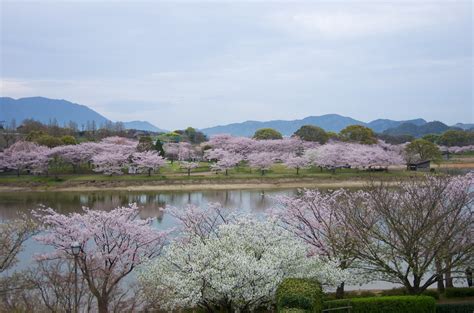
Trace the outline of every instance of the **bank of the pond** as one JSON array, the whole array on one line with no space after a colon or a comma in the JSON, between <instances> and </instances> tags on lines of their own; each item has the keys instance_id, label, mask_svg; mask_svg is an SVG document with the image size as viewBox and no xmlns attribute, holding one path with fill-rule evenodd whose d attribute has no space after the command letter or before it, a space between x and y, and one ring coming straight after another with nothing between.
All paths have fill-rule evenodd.
<instances>
[{"instance_id":1,"label":"bank of the pond","mask_svg":"<svg viewBox=\"0 0 474 313\"><path fill-rule=\"evenodd\" d=\"M139 191L196 191L200 190L271 189L294 188L353 188L362 187L367 184L372 180L391 182L398 181L408 177L419 176L419 173L412 173L409 175L397 175L388 173L384 175L379 174L359 176L335 175L331 177L303 177L281 178L270 177L252 178L226 178L214 179L216 178L191 177L187 179L125 179L117 177L118 179L98 177L76 177L68 179L62 179L56 180L53 178L45 179L30 179L22 178L6 180L5 177L0 177L0 192L63 191L91 191L110 190Z\"/></svg>"}]
</instances>

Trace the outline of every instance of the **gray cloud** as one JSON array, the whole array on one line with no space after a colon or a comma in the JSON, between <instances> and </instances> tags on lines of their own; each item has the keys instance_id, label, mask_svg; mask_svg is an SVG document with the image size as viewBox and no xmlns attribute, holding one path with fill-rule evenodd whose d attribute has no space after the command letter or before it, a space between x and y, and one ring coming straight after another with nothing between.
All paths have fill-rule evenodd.
<instances>
[{"instance_id":1,"label":"gray cloud","mask_svg":"<svg viewBox=\"0 0 474 313\"><path fill-rule=\"evenodd\" d=\"M37 1L33 3L2 2L1 57L1 95L17 97L38 95L66 99L88 105L114 120L146 119L160 127L172 129L190 125L201 127L250 119L289 119L328 113L337 113L362 119L422 117L450 122L473 122L472 75L472 2L363 2L355 1L333 2L260 2L254 1L228 2L190 1L143 3L110 1L100 2Z\"/></svg>"}]
</instances>

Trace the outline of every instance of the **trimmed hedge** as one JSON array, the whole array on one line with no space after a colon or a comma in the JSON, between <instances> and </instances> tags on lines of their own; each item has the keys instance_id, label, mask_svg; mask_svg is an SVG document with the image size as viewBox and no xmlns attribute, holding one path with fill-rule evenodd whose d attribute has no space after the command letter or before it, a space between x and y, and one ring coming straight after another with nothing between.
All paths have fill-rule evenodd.
<instances>
[{"instance_id":1,"label":"trimmed hedge","mask_svg":"<svg viewBox=\"0 0 474 313\"><path fill-rule=\"evenodd\" d=\"M466 287L464 288L446 288L445 293L446 297L448 298L467 297L474 297L474 288L470 288Z\"/></svg>"},{"instance_id":2,"label":"trimmed hedge","mask_svg":"<svg viewBox=\"0 0 474 313\"><path fill-rule=\"evenodd\" d=\"M313 280L306 279L288 278L283 281L279 286L276 292L276 299L278 312L283 312L284 309L293 308L301 309L306 311L319 313L322 308L322 289L319 283Z\"/></svg>"},{"instance_id":3,"label":"trimmed hedge","mask_svg":"<svg viewBox=\"0 0 474 313\"><path fill-rule=\"evenodd\" d=\"M281 313L305 313L309 311L303 310L305 309L293 308L285 308L278 311Z\"/></svg>"},{"instance_id":4,"label":"trimmed hedge","mask_svg":"<svg viewBox=\"0 0 474 313\"><path fill-rule=\"evenodd\" d=\"M474 312L474 303L457 303L455 304L438 304L436 307L436 313L470 313Z\"/></svg>"},{"instance_id":5,"label":"trimmed hedge","mask_svg":"<svg viewBox=\"0 0 474 313\"><path fill-rule=\"evenodd\" d=\"M408 291L403 287L399 288L394 288L386 290L382 290L381 293L382 296L394 296L409 295ZM428 289L424 291L420 294L423 295L433 297L433 298L438 300L440 297L439 292L435 290L431 289Z\"/></svg>"},{"instance_id":6,"label":"trimmed hedge","mask_svg":"<svg viewBox=\"0 0 474 313\"><path fill-rule=\"evenodd\" d=\"M385 297L359 298L328 301L324 303L325 309L352 306L352 313L428 313L435 313L435 307L436 309L435 301L432 297L424 296L389 296Z\"/></svg>"}]
</instances>

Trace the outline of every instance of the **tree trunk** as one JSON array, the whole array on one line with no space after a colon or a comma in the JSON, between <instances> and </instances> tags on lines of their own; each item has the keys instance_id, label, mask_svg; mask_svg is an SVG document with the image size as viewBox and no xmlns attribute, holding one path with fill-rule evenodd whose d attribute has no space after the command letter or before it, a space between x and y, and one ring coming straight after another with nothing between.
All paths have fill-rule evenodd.
<instances>
[{"instance_id":1,"label":"tree trunk","mask_svg":"<svg viewBox=\"0 0 474 313\"><path fill-rule=\"evenodd\" d=\"M188 169L188 178L190 175L191 169Z\"/></svg>"},{"instance_id":2,"label":"tree trunk","mask_svg":"<svg viewBox=\"0 0 474 313\"><path fill-rule=\"evenodd\" d=\"M338 287L337 285L336 294L336 299L343 299L344 297L344 282L342 282Z\"/></svg>"},{"instance_id":3,"label":"tree trunk","mask_svg":"<svg viewBox=\"0 0 474 313\"><path fill-rule=\"evenodd\" d=\"M446 272L445 276L446 284L446 288L450 288L454 287L453 282L453 278L452 278L450 269Z\"/></svg>"},{"instance_id":4,"label":"tree trunk","mask_svg":"<svg viewBox=\"0 0 474 313\"><path fill-rule=\"evenodd\" d=\"M148 176L151 176L151 173L152 169L148 169Z\"/></svg>"},{"instance_id":5,"label":"tree trunk","mask_svg":"<svg viewBox=\"0 0 474 313\"><path fill-rule=\"evenodd\" d=\"M297 167L296 170L296 174L299 175L299 167Z\"/></svg>"},{"instance_id":6,"label":"tree trunk","mask_svg":"<svg viewBox=\"0 0 474 313\"><path fill-rule=\"evenodd\" d=\"M451 259L449 256L446 260L445 258L446 265L445 280L446 278L445 284L446 288L450 288L454 287L453 283L452 272L451 274L452 264Z\"/></svg>"},{"instance_id":7,"label":"tree trunk","mask_svg":"<svg viewBox=\"0 0 474 313\"><path fill-rule=\"evenodd\" d=\"M225 174L227 177L228 173L228 169L225 170Z\"/></svg>"},{"instance_id":8,"label":"tree trunk","mask_svg":"<svg viewBox=\"0 0 474 313\"><path fill-rule=\"evenodd\" d=\"M21 176L20 175L20 170L18 168L17 173L17 177Z\"/></svg>"},{"instance_id":9,"label":"tree trunk","mask_svg":"<svg viewBox=\"0 0 474 313\"><path fill-rule=\"evenodd\" d=\"M445 289L443 275L441 272L441 266L442 268L441 262L440 260L436 259L435 263L437 274L437 289L439 293L444 293Z\"/></svg>"},{"instance_id":10,"label":"tree trunk","mask_svg":"<svg viewBox=\"0 0 474 313\"><path fill-rule=\"evenodd\" d=\"M261 172L261 176L265 175L264 174L264 170L262 168Z\"/></svg>"},{"instance_id":11,"label":"tree trunk","mask_svg":"<svg viewBox=\"0 0 474 313\"><path fill-rule=\"evenodd\" d=\"M108 301L107 297L102 297L97 299L98 301L98 312L101 313L108 313Z\"/></svg>"}]
</instances>

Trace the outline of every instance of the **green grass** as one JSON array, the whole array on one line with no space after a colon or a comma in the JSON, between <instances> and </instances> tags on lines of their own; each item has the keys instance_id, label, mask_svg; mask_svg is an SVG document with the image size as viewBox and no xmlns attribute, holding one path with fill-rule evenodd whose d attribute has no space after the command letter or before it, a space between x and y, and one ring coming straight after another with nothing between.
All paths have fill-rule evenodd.
<instances>
[{"instance_id":1,"label":"green grass","mask_svg":"<svg viewBox=\"0 0 474 313\"><path fill-rule=\"evenodd\" d=\"M287 169L283 164L276 164L262 176L260 171L252 169L246 166L242 166L228 171L227 177L223 172L217 174L210 171L207 162L201 162L199 167L191 171L191 176L187 177L187 171L180 168L176 162L161 169L158 173L154 173L150 176L143 174L132 175L128 174L120 175L108 176L93 172L86 167L83 167L74 174L71 168L64 168L62 171L56 170L50 172L49 176L36 176L24 174L18 177L12 173L4 173L0 175L0 185L6 185L55 186L68 182L103 182L122 181L137 182L168 181L172 182L181 181L221 181L253 179L270 182L279 179L328 179L340 181L352 179L368 179L372 178L381 179L401 178L422 175L421 173L414 172L410 172L403 170L394 170L386 172L370 172L353 169L338 169L335 173L317 168L304 169L297 175L295 169Z\"/></svg>"}]
</instances>

